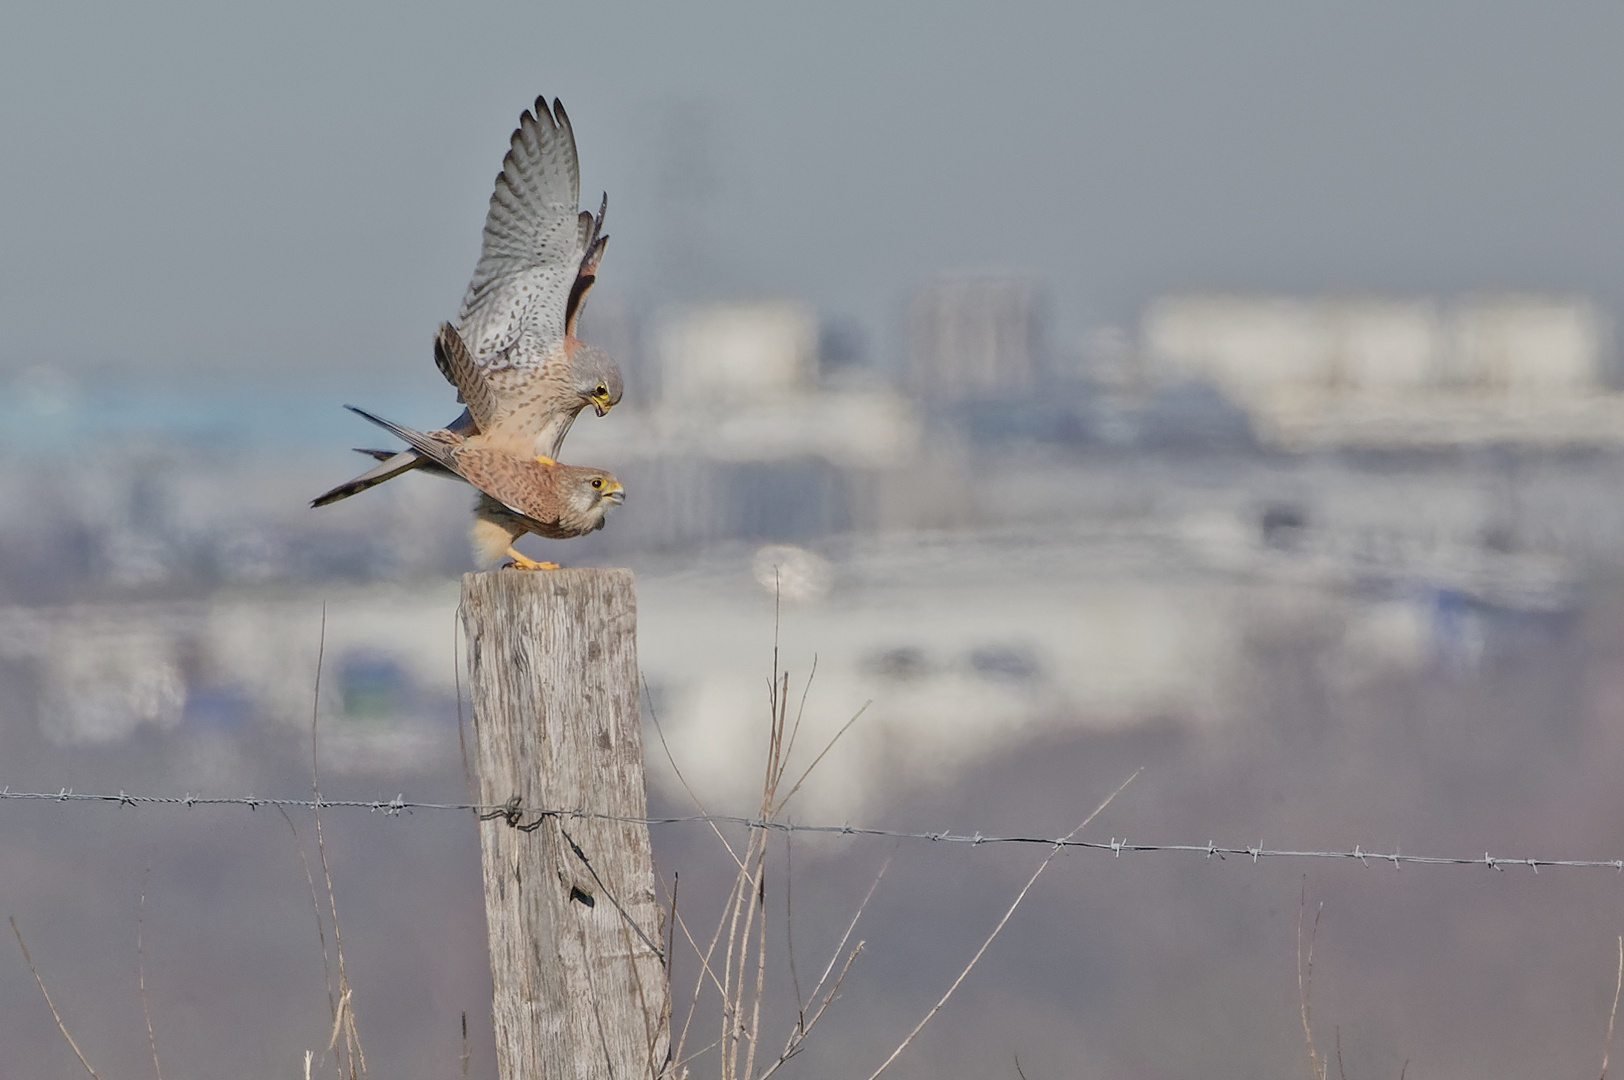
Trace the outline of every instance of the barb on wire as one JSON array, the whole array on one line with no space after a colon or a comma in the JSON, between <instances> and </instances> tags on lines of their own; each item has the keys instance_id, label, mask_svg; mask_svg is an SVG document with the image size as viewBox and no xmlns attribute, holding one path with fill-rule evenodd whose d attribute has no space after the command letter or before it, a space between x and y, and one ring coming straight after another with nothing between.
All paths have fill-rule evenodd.
<instances>
[{"instance_id":1,"label":"barb on wire","mask_svg":"<svg viewBox=\"0 0 1624 1080\"><path fill-rule=\"evenodd\" d=\"M56 791L16 791L0 787L0 800L103 803L118 806L237 806L294 809L361 809L395 818L418 810L474 812L486 820L500 819L523 831L530 831L547 818L606 821L651 826L690 824L729 825L753 830L886 838L972 845L1013 844L1105 851L1118 858L1124 853L1172 853L1200 855L1205 858L1243 856L1255 863L1263 859L1324 859L1357 861L1368 868L1375 861L1392 864L1396 869L1405 864L1481 867L1503 872L1511 868L1570 868L1607 869L1624 874L1624 859L1561 859L1501 857L1488 854L1452 857L1379 852L1357 845L1347 850L1274 849L1258 843L1227 847L1210 842L1195 844L1129 842L1124 838L1089 840L1033 835L992 835L943 831L922 832L860 826L795 823L737 815L703 814L639 817L607 814L581 809L525 807L515 799L499 804L416 802L399 794L391 800L305 799L250 796L171 796L89 793L63 788Z\"/></svg>"}]
</instances>

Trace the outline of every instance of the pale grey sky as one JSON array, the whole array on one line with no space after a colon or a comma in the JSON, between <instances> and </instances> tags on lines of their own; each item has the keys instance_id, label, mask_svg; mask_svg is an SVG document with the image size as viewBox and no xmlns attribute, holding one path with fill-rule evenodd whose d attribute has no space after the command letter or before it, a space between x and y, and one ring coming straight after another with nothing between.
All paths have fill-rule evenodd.
<instances>
[{"instance_id":1,"label":"pale grey sky","mask_svg":"<svg viewBox=\"0 0 1624 1080\"><path fill-rule=\"evenodd\" d=\"M1624 305L1624 9L1616 4L1460 2L1274 3L631 3L81 3L11 0L0 8L0 371L36 365L181 365L248 377L258 370L356 372L403 367L432 385L427 342L438 320L452 316L476 254L485 201L516 116L539 91L564 98L580 141L585 199L607 187L612 198L603 290L640 303L670 291L669 150L693 125L717 178L705 260L687 288L806 296L827 315L860 320L881 357L894 347L897 313L908 286L933 269L997 264L1034 267L1049 279L1063 336L1100 321L1129 322L1156 292L1186 287L1453 291L1510 287L1590 292L1614 311Z\"/></svg>"}]
</instances>

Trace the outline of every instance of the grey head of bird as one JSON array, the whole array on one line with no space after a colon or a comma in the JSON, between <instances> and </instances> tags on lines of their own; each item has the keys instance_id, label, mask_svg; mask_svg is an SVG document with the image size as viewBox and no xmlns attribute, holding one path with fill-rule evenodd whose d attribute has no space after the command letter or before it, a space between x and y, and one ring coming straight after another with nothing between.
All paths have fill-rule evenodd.
<instances>
[{"instance_id":1,"label":"grey head of bird","mask_svg":"<svg viewBox=\"0 0 1624 1080\"><path fill-rule=\"evenodd\" d=\"M621 401L623 390L622 375L616 362L603 350L593 345L581 344L570 356L568 377L572 388L582 401L582 407L590 405L600 418Z\"/></svg>"},{"instance_id":2,"label":"grey head of bird","mask_svg":"<svg viewBox=\"0 0 1624 1080\"><path fill-rule=\"evenodd\" d=\"M555 490L562 504L568 508L566 515L586 531L592 531L602 527L610 506L624 504L625 490L619 479L607 471L585 466L558 465Z\"/></svg>"}]
</instances>

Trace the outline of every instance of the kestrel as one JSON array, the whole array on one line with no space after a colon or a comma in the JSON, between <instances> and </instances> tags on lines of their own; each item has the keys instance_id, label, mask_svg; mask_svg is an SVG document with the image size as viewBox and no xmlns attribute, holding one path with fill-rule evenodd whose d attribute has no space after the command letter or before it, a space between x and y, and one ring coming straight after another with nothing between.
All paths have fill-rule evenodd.
<instances>
[{"instance_id":1,"label":"kestrel","mask_svg":"<svg viewBox=\"0 0 1624 1080\"><path fill-rule=\"evenodd\" d=\"M429 461L469 482L481 492L471 533L477 557L483 565L493 565L507 554L519 569L555 569L557 564L531 560L512 548L518 537L529 531L548 538L570 538L603 528L609 506L624 503L624 487L609 471L587 467L561 464L549 458L516 454L481 446L451 430L423 433L376 416L354 406L346 407L402 438ZM477 416L480 408L470 399L470 411Z\"/></svg>"},{"instance_id":2,"label":"kestrel","mask_svg":"<svg viewBox=\"0 0 1624 1080\"><path fill-rule=\"evenodd\" d=\"M576 415L589 405L601 417L622 399L622 377L612 357L576 337L578 322L609 237L601 232L608 199L605 194L597 215L579 209L579 167L572 127L561 103L540 98L522 114L495 182L484 228L482 250L451 336L469 359L472 374L461 383L441 364L464 402L471 391L489 398L483 424L470 408L445 429L483 447L523 456L555 458ZM415 449L390 456L368 472L314 499L313 507L335 502L431 461Z\"/></svg>"}]
</instances>

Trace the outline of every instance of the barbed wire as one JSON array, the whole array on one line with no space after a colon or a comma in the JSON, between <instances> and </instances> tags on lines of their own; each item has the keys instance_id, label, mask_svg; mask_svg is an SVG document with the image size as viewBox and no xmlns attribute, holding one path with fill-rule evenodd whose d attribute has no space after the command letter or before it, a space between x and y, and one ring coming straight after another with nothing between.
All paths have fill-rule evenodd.
<instances>
[{"instance_id":1,"label":"barbed wire","mask_svg":"<svg viewBox=\"0 0 1624 1080\"><path fill-rule=\"evenodd\" d=\"M657 816L624 816L577 809L523 807L515 798L503 804L448 803L408 801L401 794L390 800L312 799L251 796L169 796L87 793L64 788L52 793L15 791L0 787L0 800L97 803L136 807L146 805L191 807L236 805L255 810L261 807L320 810L357 808L394 817L420 810L474 813L484 820L505 820L509 825L529 833L546 819L596 820L650 826L713 824L779 832L871 837L972 845L1025 845L1094 850L1120 857L1124 853L1164 853L1197 854L1209 859L1248 858L1254 863L1264 859L1316 859L1355 860L1366 866L1390 863L1396 870L1406 864L1444 866L1477 866L1502 871L1511 868L1562 868L1609 869L1624 875L1624 859L1559 859L1482 856L1434 856L1367 850L1360 844L1348 850L1275 849L1257 845L1227 846L1214 844L1145 843L1114 837L1108 840L1065 839L1030 835L906 831L867 826L810 824L721 814Z\"/></svg>"}]
</instances>

